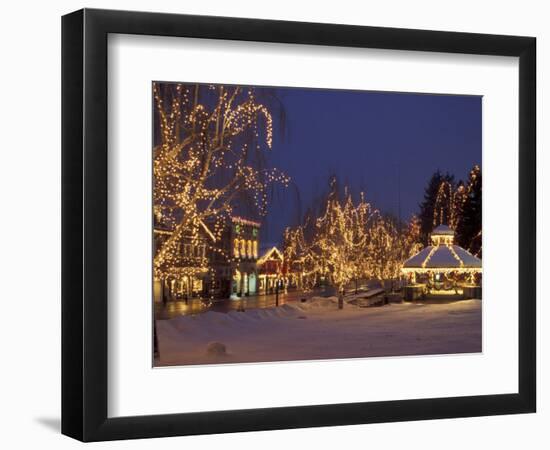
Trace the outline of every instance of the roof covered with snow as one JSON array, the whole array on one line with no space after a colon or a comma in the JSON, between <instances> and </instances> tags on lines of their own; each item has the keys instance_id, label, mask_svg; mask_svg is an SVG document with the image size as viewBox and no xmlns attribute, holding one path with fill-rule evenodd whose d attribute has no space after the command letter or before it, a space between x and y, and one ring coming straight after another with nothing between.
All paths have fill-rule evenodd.
<instances>
[{"instance_id":1,"label":"roof covered with snow","mask_svg":"<svg viewBox=\"0 0 550 450\"><path fill-rule=\"evenodd\" d=\"M422 263L426 260L427 256L429 255L433 248L433 246L428 246L407 260L405 262L403 266L404 267L410 268L415 267L422 267Z\"/></svg>"},{"instance_id":2,"label":"roof covered with snow","mask_svg":"<svg viewBox=\"0 0 550 450\"><path fill-rule=\"evenodd\" d=\"M449 226L442 224L441 224L434 229L431 234L434 235L445 235L454 236L454 230L449 227Z\"/></svg>"},{"instance_id":3,"label":"roof covered with snow","mask_svg":"<svg viewBox=\"0 0 550 450\"><path fill-rule=\"evenodd\" d=\"M402 267L406 268L439 269L459 269L464 268L466 269L477 268L481 269L482 264L481 260L457 245L448 245L443 244L436 246L427 246L418 253L407 260L406 260Z\"/></svg>"},{"instance_id":4,"label":"roof covered with snow","mask_svg":"<svg viewBox=\"0 0 550 450\"><path fill-rule=\"evenodd\" d=\"M447 225L441 224L434 229L431 234L432 245L426 247L403 263L403 270L411 269L430 270L444 269L461 271L459 270L477 269L481 270L482 264L481 260L461 247L454 244L454 230Z\"/></svg>"}]
</instances>

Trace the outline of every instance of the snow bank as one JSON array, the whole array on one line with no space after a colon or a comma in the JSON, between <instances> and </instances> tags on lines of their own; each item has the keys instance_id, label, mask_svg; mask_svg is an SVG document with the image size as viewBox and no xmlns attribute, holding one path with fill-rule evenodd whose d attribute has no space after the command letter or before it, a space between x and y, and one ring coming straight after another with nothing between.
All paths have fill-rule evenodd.
<instances>
[{"instance_id":1,"label":"snow bank","mask_svg":"<svg viewBox=\"0 0 550 450\"><path fill-rule=\"evenodd\" d=\"M337 297L314 297L307 301L285 304L279 307L222 313L212 311L194 316L182 316L169 320L157 321L160 355L155 365L219 364L226 363L344 358L422 354L481 352L481 302L477 300L460 301L441 304L434 303L426 304L414 303L394 304L378 308L363 308L346 304L343 310L338 310Z\"/></svg>"}]
</instances>

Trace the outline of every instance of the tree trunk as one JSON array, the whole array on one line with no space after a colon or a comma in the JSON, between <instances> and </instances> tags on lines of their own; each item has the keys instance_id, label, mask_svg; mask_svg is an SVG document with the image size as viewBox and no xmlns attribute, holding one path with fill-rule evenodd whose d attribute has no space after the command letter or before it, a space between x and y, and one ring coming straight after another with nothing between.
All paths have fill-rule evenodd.
<instances>
[{"instance_id":1,"label":"tree trunk","mask_svg":"<svg viewBox=\"0 0 550 450\"><path fill-rule=\"evenodd\" d=\"M154 329L154 357L157 358L160 356L158 341L156 326L156 321L157 320L153 319Z\"/></svg>"},{"instance_id":2,"label":"tree trunk","mask_svg":"<svg viewBox=\"0 0 550 450\"><path fill-rule=\"evenodd\" d=\"M341 289L339 290L338 303L338 309L343 309L344 305L344 293L343 289Z\"/></svg>"}]
</instances>

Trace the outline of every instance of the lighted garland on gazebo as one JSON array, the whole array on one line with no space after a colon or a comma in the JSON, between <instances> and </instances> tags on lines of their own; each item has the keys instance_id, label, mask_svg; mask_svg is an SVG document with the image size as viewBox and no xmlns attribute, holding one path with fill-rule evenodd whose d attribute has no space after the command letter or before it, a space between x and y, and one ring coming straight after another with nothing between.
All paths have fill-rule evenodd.
<instances>
[{"instance_id":1,"label":"lighted garland on gazebo","mask_svg":"<svg viewBox=\"0 0 550 450\"><path fill-rule=\"evenodd\" d=\"M454 231L446 225L438 225L431 234L432 245L426 247L403 263L402 273L407 276L411 284L410 288L415 288L419 293L439 291L439 293L450 292L458 293L461 282L463 287L472 288L478 283L482 270L482 263L480 259L454 243ZM425 283L417 283L421 280Z\"/></svg>"}]
</instances>

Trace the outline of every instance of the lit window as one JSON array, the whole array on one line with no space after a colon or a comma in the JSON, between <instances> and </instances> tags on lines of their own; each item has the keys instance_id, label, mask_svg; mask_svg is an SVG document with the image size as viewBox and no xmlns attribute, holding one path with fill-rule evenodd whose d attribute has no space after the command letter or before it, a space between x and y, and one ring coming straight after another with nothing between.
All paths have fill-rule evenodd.
<instances>
[{"instance_id":1,"label":"lit window","mask_svg":"<svg viewBox=\"0 0 550 450\"><path fill-rule=\"evenodd\" d=\"M253 257L256 258L258 257L258 245L257 241L253 241Z\"/></svg>"},{"instance_id":2,"label":"lit window","mask_svg":"<svg viewBox=\"0 0 550 450\"><path fill-rule=\"evenodd\" d=\"M239 239L235 239L234 242L234 255L235 257L239 257Z\"/></svg>"},{"instance_id":3,"label":"lit window","mask_svg":"<svg viewBox=\"0 0 550 450\"><path fill-rule=\"evenodd\" d=\"M240 242L241 243L240 252L242 258L246 257L246 242L243 238Z\"/></svg>"},{"instance_id":4,"label":"lit window","mask_svg":"<svg viewBox=\"0 0 550 450\"><path fill-rule=\"evenodd\" d=\"M250 259L252 256L252 243L249 239L247 242L247 255Z\"/></svg>"}]
</instances>

